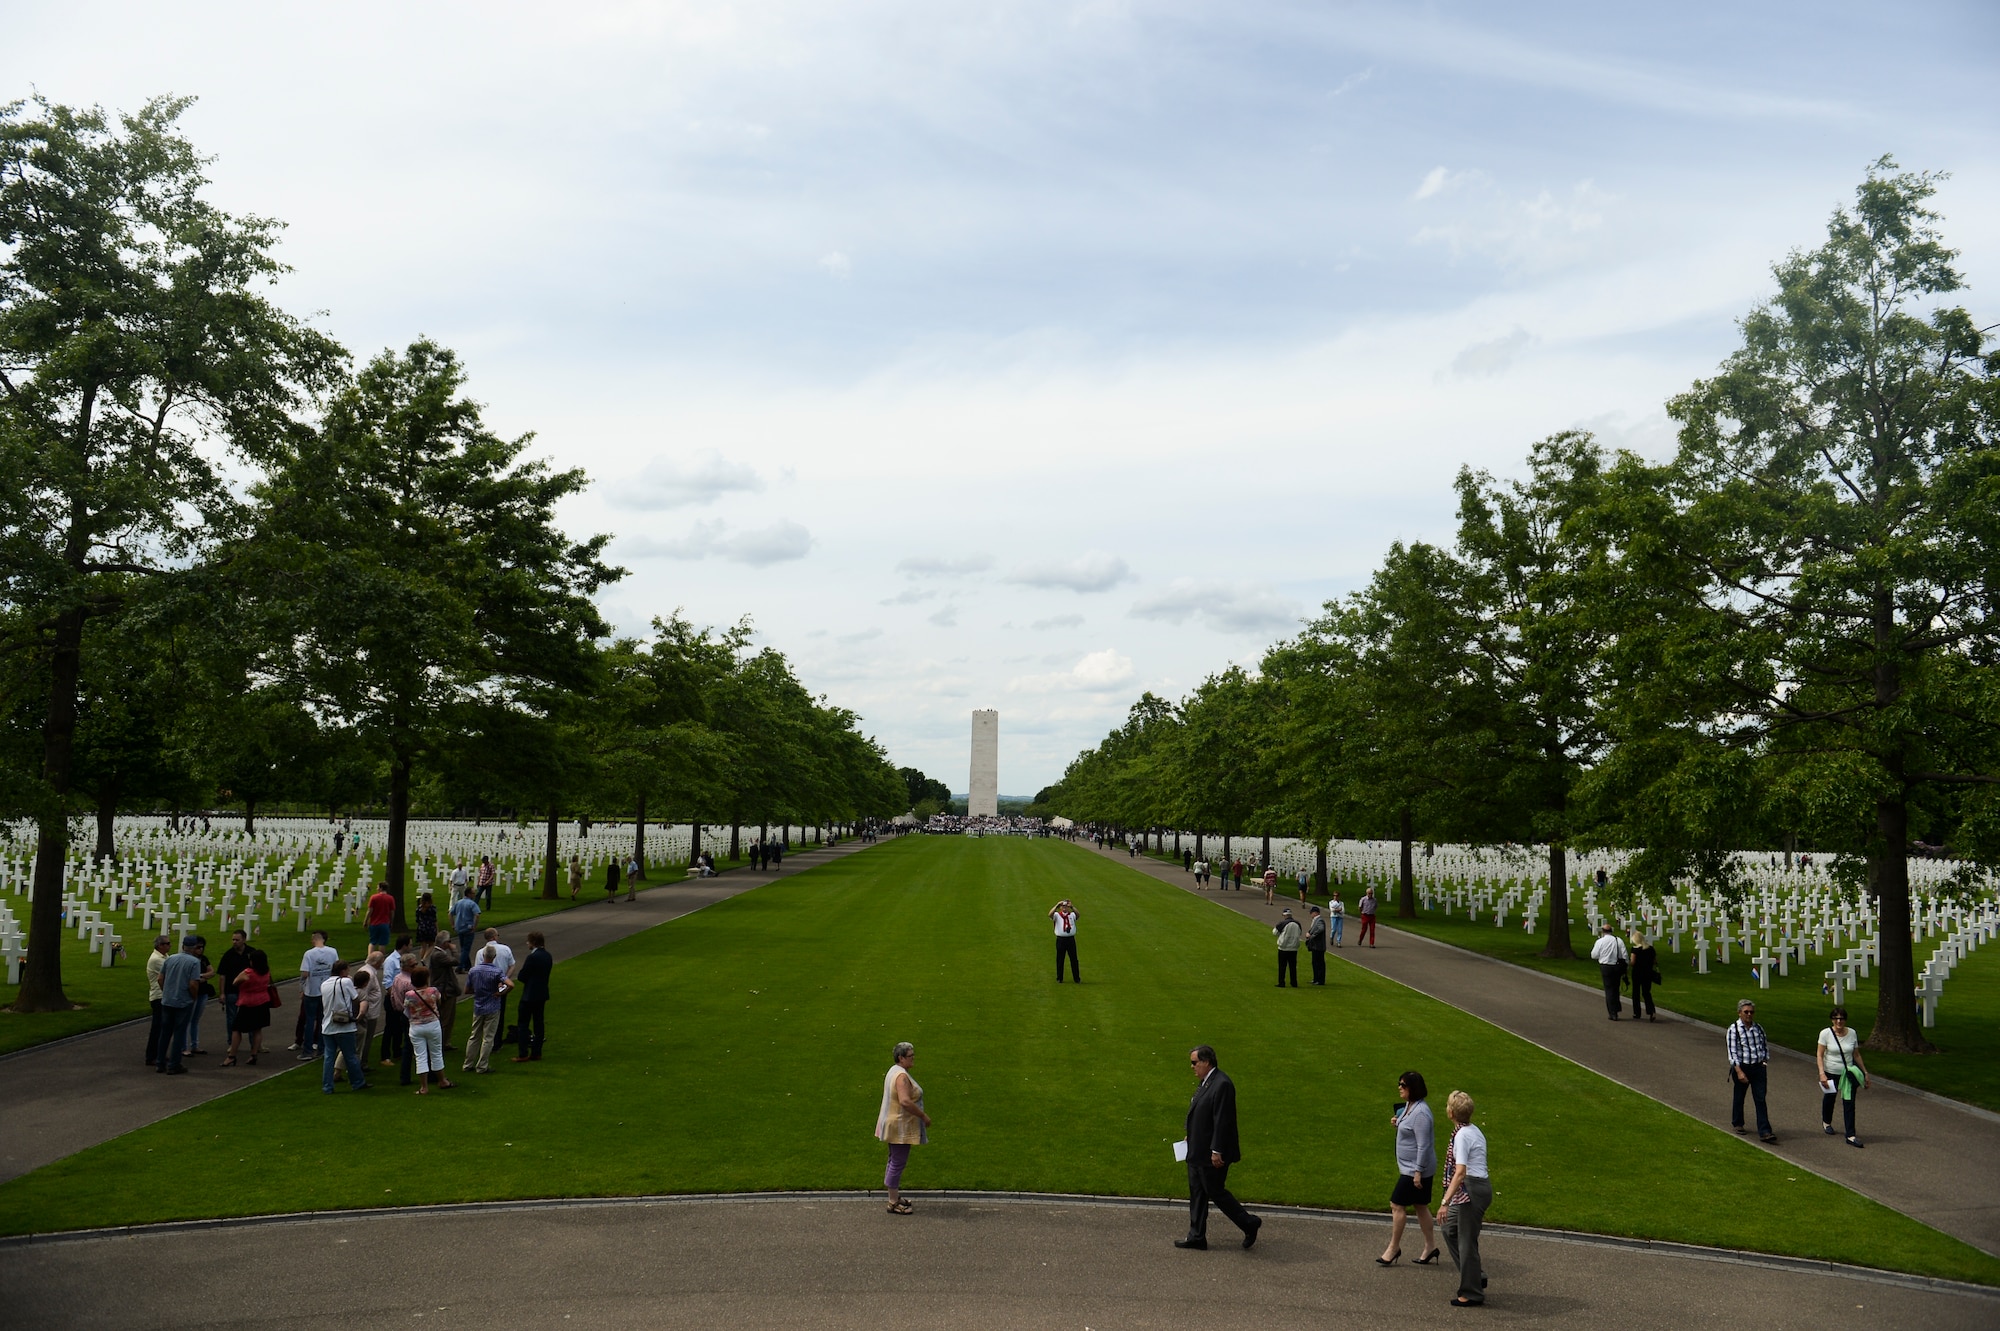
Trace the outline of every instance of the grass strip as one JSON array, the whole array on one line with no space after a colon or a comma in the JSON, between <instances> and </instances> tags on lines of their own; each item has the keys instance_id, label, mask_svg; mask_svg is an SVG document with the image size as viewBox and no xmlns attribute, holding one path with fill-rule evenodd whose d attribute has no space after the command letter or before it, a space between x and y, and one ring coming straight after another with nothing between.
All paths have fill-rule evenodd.
<instances>
[{"instance_id":1,"label":"grass strip","mask_svg":"<svg viewBox=\"0 0 2000 1331\"><path fill-rule=\"evenodd\" d=\"M1064 844L1010 839L908 838L733 899L557 966L547 1061L465 1080L461 1091L420 1099L395 1087L323 1098L314 1077L282 1076L0 1185L0 1232L19 1233L207 1216L422 1202L873 1186L884 1154L870 1133L892 1043L911 1039L937 1129L912 1162L908 1186L1158 1195L1183 1193L1186 1175L1171 1157L1192 1087L1184 1056L1194 1042L1213 1043L1239 1086L1245 1157L1231 1181L1247 1199L1381 1210L1395 1176L1389 1113L1399 1072L1422 1069L1438 1102L1455 1086L1478 1097L1497 1182L1494 1220L1791 1254L2000 1285L1999 1260L1464 1014L1335 958L1328 989L1277 990L1270 935L1260 925ZM1047 910L1062 895L1079 905L1085 985L1056 987ZM416 1169L410 1145L428 1142L476 1168Z\"/></svg>"}]
</instances>

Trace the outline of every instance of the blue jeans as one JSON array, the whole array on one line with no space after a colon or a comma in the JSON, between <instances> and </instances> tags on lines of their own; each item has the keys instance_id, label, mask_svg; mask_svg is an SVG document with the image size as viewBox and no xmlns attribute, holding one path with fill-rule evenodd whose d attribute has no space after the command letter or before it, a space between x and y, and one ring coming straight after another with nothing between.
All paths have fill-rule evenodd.
<instances>
[{"instance_id":1,"label":"blue jeans","mask_svg":"<svg viewBox=\"0 0 2000 1331\"><path fill-rule=\"evenodd\" d=\"M186 1044L189 1049L201 1049L199 1029L203 1013L209 1001L206 993L198 996L193 1000L188 1026Z\"/></svg>"},{"instance_id":2,"label":"blue jeans","mask_svg":"<svg viewBox=\"0 0 2000 1331\"><path fill-rule=\"evenodd\" d=\"M163 1006L163 1025L157 1071L164 1072L181 1069L185 1050L188 1022L192 1009L191 1005L173 1006Z\"/></svg>"},{"instance_id":3,"label":"blue jeans","mask_svg":"<svg viewBox=\"0 0 2000 1331\"><path fill-rule=\"evenodd\" d=\"M368 1084L366 1071L359 1056L357 1033L353 1031L323 1033L321 1037L323 1053L322 1091L329 1094L333 1092L336 1056L343 1059L350 1084L356 1089L364 1089Z\"/></svg>"},{"instance_id":4,"label":"blue jeans","mask_svg":"<svg viewBox=\"0 0 2000 1331\"><path fill-rule=\"evenodd\" d=\"M1337 943L1342 940L1344 933L1344 915L1336 915L1331 917L1331 933L1333 940Z\"/></svg>"},{"instance_id":5,"label":"blue jeans","mask_svg":"<svg viewBox=\"0 0 2000 1331\"><path fill-rule=\"evenodd\" d=\"M303 1056L319 1052L323 1046L321 1023L323 1011L321 998L316 996L302 996L301 1000L304 1011L305 1032L300 1051Z\"/></svg>"},{"instance_id":6,"label":"blue jeans","mask_svg":"<svg viewBox=\"0 0 2000 1331\"><path fill-rule=\"evenodd\" d=\"M456 931L459 943L460 961L458 968L461 972L468 971L474 963L473 954L473 942L474 930L468 928Z\"/></svg>"}]
</instances>

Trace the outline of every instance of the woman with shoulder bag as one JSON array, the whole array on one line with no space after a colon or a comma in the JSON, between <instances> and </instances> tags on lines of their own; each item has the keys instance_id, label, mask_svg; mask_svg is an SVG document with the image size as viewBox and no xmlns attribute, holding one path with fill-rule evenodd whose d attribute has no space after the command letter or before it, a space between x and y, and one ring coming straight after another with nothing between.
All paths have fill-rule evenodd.
<instances>
[{"instance_id":1,"label":"woman with shoulder bag","mask_svg":"<svg viewBox=\"0 0 2000 1331\"><path fill-rule=\"evenodd\" d=\"M1849 1028L1845 1007L1836 1006L1830 1012L1829 1025L1819 1033L1816 1052L1822 1097L1823 1130L1828 1136L1833 1134L1832 1116L1836 1100L1842 1105L1846 1143L1857 1148L1863 1147L1856 1133L1854 1094L1867 1085L1867 1072L1860 1052L1858 1035Z\"/></svg>"},{"instance_id":2,"label":"woman with shoulder bag","mask_svg":"<svg viewBox=\"0 0 2000 1331\"><path fill-rule=\"evenodd\" d=\"M439 1010L443 1001L438 989L433 986L428 968L419 963L408 972L410 985L403 998L404 1011L409 1024L409 1039L414 1052L418 1084L416 1094L427 1095L433 1082L445 1090L456 1085L444 1076L443 1038L439 1018Z\"/></svg>"}]
</instances>

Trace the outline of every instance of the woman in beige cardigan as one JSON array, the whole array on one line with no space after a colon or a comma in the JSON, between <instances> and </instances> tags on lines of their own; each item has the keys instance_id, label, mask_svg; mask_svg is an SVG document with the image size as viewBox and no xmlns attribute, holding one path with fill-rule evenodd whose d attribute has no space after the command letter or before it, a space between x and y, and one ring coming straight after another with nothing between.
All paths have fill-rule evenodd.
<instances>
[{"instance_id":1,"label":"woman in beige cardigan","mask_svg":"<svg viewBox=\"0 0 2000 1331\"><path fill-rule=\"evenodd\" d=\"M923 1107L923 1091L910 1074L915 1049L910 1042L900 1042L894 1048L892 1066L885 1076L882 1100L875 1131L876 1138L888 1144L888 1162L884 1179L890 1214L909 1215L913 1208L900 1195L900 1181L913 1145L926 1143L930 1119Z\"/></svg>"}]
</instances>

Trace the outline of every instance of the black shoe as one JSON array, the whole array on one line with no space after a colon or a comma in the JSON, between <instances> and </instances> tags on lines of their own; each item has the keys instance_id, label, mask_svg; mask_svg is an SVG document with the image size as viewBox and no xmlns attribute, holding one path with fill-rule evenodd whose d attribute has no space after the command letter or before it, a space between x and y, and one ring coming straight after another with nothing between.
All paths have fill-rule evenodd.
<instances>
[{"instance_id":1,"label":"black shoe","mask_svg":"<svg viewBox=\"0 0 2000 1331\"><path fill-rule=\"evenodd\" d=\"M1774 1134L1760 1134L1760 1141L1766 1144L1778 1144L1779 1138Z\"/></svg>"},{"instance_id":2,"label":"black shoe","mask_svg":"<svg viewBox=\"0 0 2000 1331\"><path fill-rule=\"evenodd\" d=\"M1863 1143L1856 1137L1846 1137L1847 1144L1858 1149L1863 1148Z\"/></svg>"},{"instance_id":3,"label":"black shoe","mask_svg":"<svg viewBox=\"0 0 2000 1331\"><path fill-rule=\"evenodd\" d=\"M188 1070L184 1067L170 1067L166 1069L166 1075L184 1075Z\"/></svg>"},{"instance_id":4,"label":"black shoe","mask_svg":"<svg viewBox=\"0 0 2000 1331\"><path fill-rule=\"evenodd\" d=\"M1204 1239L1184 1238L1173 1241L1175 1248L1190 1250L1206 1250L1208 1245Z\"/></svg>"},{"instance_id":5,"label":"black shoe","mask_svg":"<svg viewBox=\"0 0 2000 1331\"><path fill-rule=\"evenodd\" d=\"M1247 1250L1253 1247L1262 1228L1262 1221L1258 1220L1256 1224L1246 1232L1242 1242L1242 1247Z\"/></svg>"}]
</instances>

